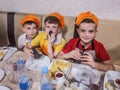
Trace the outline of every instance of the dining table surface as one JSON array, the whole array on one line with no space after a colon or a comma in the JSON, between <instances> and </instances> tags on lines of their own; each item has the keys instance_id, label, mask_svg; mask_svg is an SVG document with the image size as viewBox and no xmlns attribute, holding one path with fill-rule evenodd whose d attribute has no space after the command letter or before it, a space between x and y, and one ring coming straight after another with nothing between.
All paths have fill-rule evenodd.
<instances>
[{"instance_id":1,"label":"dining table surface","mask_svg":"<svg viewBox=\"0 0 120 90\"><path fill-rule=\"evenodd\" d=\"M13 61L11 62L15 62L20 58L24 58L22 59L26 60L30 57L24 52L20 51L16 51L12 56L5 60L0 61L0 68L4 70L5 70L5 64L8 62ZM18 83L12 83L8 78L6 74L6 72L4 77L0 82L0 86L5 86L11 88L11 90L19 90L19 87ZM37 82L33 82L31 87L30 90L40 90L38 86L39 86L39 81ZM101 75L100 79L103 81L105 73L104 71L99 71ZM114 64L115 68L116 71L120 71L120 66L119 65L115 65ZM75 65L74 63L73 67Z\"/></svg>"}]
</instances>

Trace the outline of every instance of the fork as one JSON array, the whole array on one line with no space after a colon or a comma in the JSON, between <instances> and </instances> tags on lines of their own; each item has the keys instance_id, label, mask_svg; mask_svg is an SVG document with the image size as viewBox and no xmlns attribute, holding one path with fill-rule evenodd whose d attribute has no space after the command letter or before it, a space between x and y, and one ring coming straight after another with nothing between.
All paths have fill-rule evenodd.
<instances>
[{"instance_id":1,"label":"fork","mask_svg":"<svg viewBox=\"0 0 120 90\"><path fill-rule=\"evenodd\" d=\"M63 72L64 75L66 80L70 83L72 83L72 81L65 73L61 68L57 67L59 71Z\"/></svg>"}]
</instances>

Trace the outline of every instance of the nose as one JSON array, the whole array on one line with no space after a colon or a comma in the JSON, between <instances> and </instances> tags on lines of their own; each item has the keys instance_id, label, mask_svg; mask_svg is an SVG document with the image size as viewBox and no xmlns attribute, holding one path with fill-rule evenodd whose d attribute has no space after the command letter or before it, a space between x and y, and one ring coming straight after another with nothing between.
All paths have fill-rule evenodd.
<instances>
[{"instance_id":1,"label":"nose","mask_svg":"<svg viewBox=\"0 0 120 90\"><path fill-rule=\"evenodd\" d=\"M85 32L85 36L88 36L89 34L89 32Z\"/></svg>"},{"instance_id":2,"label":"nose","mask_svg":"<svg viewBox=\"0 0 120 90\"><path fill-rule=\"evenodd\" d=\"M33 29L31 29L31 33L34 33L36 31Z\"/></svg>"}]
</instances>

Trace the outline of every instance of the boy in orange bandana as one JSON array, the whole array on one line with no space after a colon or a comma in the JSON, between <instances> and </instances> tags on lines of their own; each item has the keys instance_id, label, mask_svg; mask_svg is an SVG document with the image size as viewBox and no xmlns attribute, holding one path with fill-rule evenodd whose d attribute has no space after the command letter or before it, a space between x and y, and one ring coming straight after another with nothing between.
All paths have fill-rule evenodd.
<instances>
[{"instance_id":1,"label":"boy in orange bandana","mask_svg":"<svg viewBox=\"0 0 120 90\"><path fill-rule=\"evenodd\" d=\"M22 27L22 29L24 33L25 34L20 35L18 39L18 47L20 50L24 50L24 48L26 44L26 43L31 42L33 38L37 35L39 30L38 30L40 26L40 20L37 16L33 15L28 15L26 16L22 19L20 23Z\"/></svg>"},{"instance_id":2,"label":"boy in orange bandana","mask_svg":"<svg viewBox=\"0 0 120 90\"><path fill-rule=\"evenodd\" d=\"M75 22L76 26L76 30L79 36L78 38L74 38L69 41L68 43L62 50L58 56L58 58L65 59L72 59L74 63L75 60L77 63L86 64L92 67L93 68L94 68L105 71L109 70L113 70L114 68L111 62L110 57L107 52L102 43L101 43L96 40L95 41L96 32L97 34L98 19L95 15L88 11L89 12L80 13L82 14L78 15Z\"/></svg>"},{"instance_id":3,"label":"boy in orange bandana","mask_svg":"<svg viewBox=\"0 0 120 90\"><path fill-rule=\"evenodd\" d=\"M28 49L31 49L33 47L37 47L38 50L44 54L50 57L51 58L55 58L62 49L64 47L65 43L65 41L62 36L61 32L65 24L64 23L64 18L61 14L57 13L54 13L50 14L46 17L44 21L44 25L45 31L44 31L38 34L40 35L36 36L36 38L32 40L32 42L26 45L27 50ZM26 51L29 55L33 57L33 52L32 50L30 51Z\"/></svg>"}]
</instances>

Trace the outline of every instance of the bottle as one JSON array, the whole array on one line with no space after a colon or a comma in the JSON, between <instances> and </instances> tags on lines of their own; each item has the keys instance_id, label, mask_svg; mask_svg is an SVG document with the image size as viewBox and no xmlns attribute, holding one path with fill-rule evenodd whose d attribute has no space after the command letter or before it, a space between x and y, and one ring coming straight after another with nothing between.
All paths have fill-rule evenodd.
<instances>
[{"instance_id":1,"label":"bottle","mask_svg":"<svg viewBox=\"0 0 120 90\"><path fill-rule=\"evenodd\" d=\"M52 90L52 86L48 73L48 68L49 67L46 66L42 67L42 74L40 82L41 90Z\"/></svg>"},{"instance_id":2,"label":"bottle","mask_svg":"<svg viewBox=\"0 0 120 90\"><path fill-rule=\"evenodd\" d=\"M18 81L20 90L29 90L29 85L30 87L29 82L29 78L26 72L27 71L25 67L25 63L24 60L20 59L19 61L18 59L17 65L17 69L18 77Z\"/></svg>"}]
</instances>

